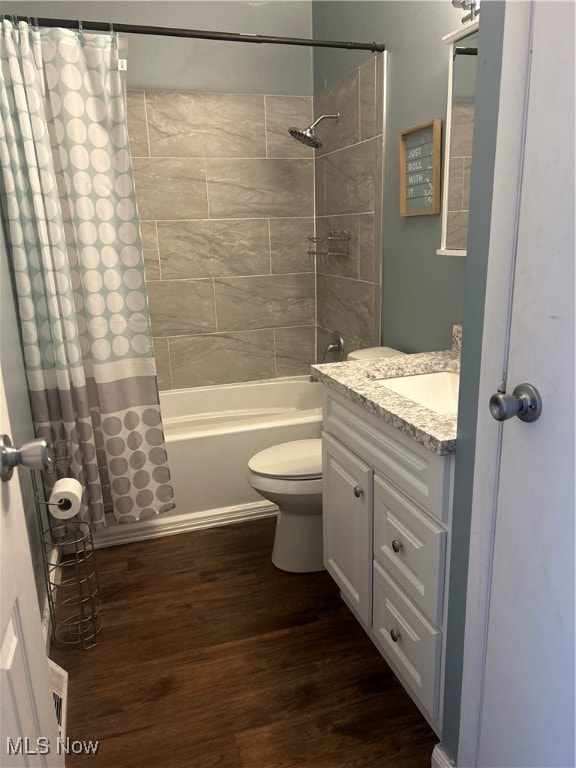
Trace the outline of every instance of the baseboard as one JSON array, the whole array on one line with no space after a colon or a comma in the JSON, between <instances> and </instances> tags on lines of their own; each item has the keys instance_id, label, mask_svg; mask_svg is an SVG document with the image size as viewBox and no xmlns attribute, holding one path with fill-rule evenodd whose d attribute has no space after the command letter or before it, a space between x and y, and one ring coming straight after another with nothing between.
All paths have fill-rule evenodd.
<instances>
[{"instance_id":1,"label":"baseboard","mask_svg":"<svg viewBox=\"0 0 576 768\"><path fill-rule=\"evenodd\" d=\"M52 636L52 619L49 602L48 591L48 587L47 585L42 614L42 628L45 646L47 655L49 655ZM59 564L60 551L58 547L53 547L47 555L47 564L50 571L52 569Z\"/></svg>"},{"instance_id":2,"label":"baseboard","mask_svg":"<svg viewBox=\"0 0 576 768\"><path fill-rule=\"evenodd\" d=\"M277 507L268 501L254 503L211 510L204 512L179 513L176 519L161 515L151 518L139 523L111 526L93 533L93 540L95 549L142 541L207 528L243 522L276 515Z\"/></svg>"},{"instance_id":3,"label":"baseboard","mask_svg":"<svg viewBox=\"0 0 576 768\"><path fill-rule=\"evenodd\" d=\"M436 744L433 750L431 761L431 768L454 768L454 762L448 755L441 744Z\"/></svg>"}]
</instances>

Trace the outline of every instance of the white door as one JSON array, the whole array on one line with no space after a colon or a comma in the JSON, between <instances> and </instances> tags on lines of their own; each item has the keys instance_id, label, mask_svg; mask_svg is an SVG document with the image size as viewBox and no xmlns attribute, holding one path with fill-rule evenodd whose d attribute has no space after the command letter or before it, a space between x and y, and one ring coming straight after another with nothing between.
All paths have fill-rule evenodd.
<instances>
[{"instance_id":1,"label":"white door","mask_svg":"<svg viewBox=\"0 0 576 768\"><path fill-rule=\"evenodd\" d=\"M0 513L0 573L1 577L0 644L0 765L4 768L19 768L23 766L47 766L56 768L64 765L64 756L58 754L58 732L42 632L40 615L18 478L15 473L11 481L0 483L1 508ZM10 426L2 378L0 373L0 433L10 435Z\"/></svg>"},{"instance_id":2,"label":"white door","mask_svg":"<svg viewBox=\"0 0 576 768\"><path fill-rule=\"evenodd\" d=\"M498 768L572 768L575 764L574 647L575 452L574 241L574 4L564 2L506 3L503 70L484 331L467 604L462 706L458 765ZM526 424L514 417L500 424L488 412L488 397L498 389L504 375L507 393L522 381L532 383L542 395L543 409L540 420ZM516 200L517 216L510 214Z\"/></svg>"}]
</instances>

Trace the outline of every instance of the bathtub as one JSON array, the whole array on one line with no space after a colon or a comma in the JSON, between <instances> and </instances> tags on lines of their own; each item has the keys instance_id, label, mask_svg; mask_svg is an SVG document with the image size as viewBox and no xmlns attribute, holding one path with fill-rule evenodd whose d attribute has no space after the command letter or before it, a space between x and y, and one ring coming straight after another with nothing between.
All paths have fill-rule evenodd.
<instances>
[{"instance_id":1,"label":"bathtub","mask_svg":"<svg viewBox=\"0 0 576 768\"><path fill-rule=\"evenodd\" d=\"M256 493L246 482L248 460L257 452L278 443L294 440L320 437L322 417L322 387L305 376L160 392L160 401L176 506L173 511L135 524L109 527L95 534L95 546L106 546L151 538L206 527L242 521L275 513L276 507Z\"/></svg>"}]
</instances>

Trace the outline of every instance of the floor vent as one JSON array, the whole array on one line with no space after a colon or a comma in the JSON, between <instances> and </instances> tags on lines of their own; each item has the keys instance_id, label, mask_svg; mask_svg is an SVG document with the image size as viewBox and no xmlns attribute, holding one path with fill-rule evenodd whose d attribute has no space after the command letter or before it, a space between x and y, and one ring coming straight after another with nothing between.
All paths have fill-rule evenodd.
<instances>
[{"instance_id":1,"label":"floor vent","mask_svg":"<svg viewBox=\"0 0 576 768\"><path fill-rule=\"evenodd\" d=\"M67 701L68 677L68 673L53 661L48 659L53 696L60 740L65 741L66 737Z\"/></svg>"}]
</instances>

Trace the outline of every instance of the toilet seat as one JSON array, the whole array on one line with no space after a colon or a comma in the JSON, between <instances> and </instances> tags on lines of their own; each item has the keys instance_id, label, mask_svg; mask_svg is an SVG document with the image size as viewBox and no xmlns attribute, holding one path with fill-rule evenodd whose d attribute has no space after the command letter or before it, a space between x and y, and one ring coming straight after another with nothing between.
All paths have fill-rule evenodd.
<instances>
[{"instance_id":1,"label":"toilet seat","mask_svg":"<svg viewBox=\"0 0 576 768\"><path fill-rule=\"evenodd\" d=\"M320 480L322 476L322 456L321 439L317 438L283 443L264 450L256 454L249 460L248 465L250 472L263 478L294 481Z\"/></svg>"}]
</instances>

